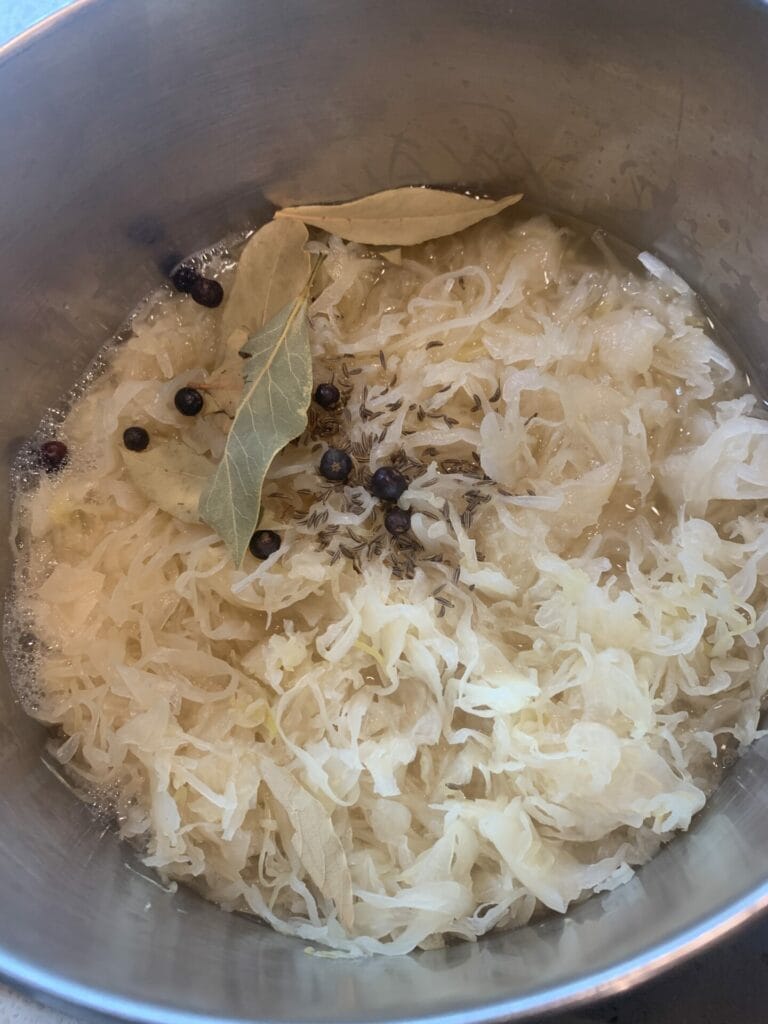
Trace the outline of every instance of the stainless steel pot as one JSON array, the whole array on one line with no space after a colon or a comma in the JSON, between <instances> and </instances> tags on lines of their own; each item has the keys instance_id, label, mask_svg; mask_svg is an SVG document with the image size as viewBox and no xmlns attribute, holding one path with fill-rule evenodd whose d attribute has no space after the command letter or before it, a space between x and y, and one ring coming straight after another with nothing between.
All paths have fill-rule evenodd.
<instances>
[{"instance_id":1,"label":"stainless steel pot","mask_svg":"<svg viewBox=\"0 0 768 1024\"><path fill-rule=\"evenodd\" d=\"M538 202L598 222L637 245L653 249L688 277L730 327L758 385L768 384L768 114L768 7L744 0L472 0L81 0L73 8L0 52L0 432L6 453L30 430L137 300L160 280L159 267L171 252L186 253L265 217L274 203L347 197L406 182L459 183L492 191L522 188ZM307 956L302 945L187 894L167 895L124 866L129 857L41 765L41 732L18 711L3 680L0 696L0 974L46 999L140 1022L411 1022L435 1018L460 1024L530 1015L624 989L689 955L768 904L768 745L759 742L737 765L691 832L673 843L627 887L521 931L403 959L331 960ZM9 553L2 547L0 571L7 578Z\"/></svg>"}]
</instances>

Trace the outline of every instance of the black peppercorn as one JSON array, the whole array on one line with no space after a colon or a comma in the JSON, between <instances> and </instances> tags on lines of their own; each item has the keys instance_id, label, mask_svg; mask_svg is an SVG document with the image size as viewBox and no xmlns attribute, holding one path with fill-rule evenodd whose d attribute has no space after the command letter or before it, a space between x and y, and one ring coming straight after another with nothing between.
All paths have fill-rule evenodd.
<instances>
[{"instance_id":1,"label":"black peppercorn","mask_svg":"<svg viewBox=\"0 0 768 1024\"><path fill-rule=\"evenodd\" d=\"M214 308L220 305L224 296L223 288L219 282L212 279L199 276L190 289L190 295L195 302L209 308Z\"/></svg>"},{"instance_id":2,"label":"black peppercorn","mask_svg":"<svg viewBox=\"0 0 768 1024\"><path fill-rule=\"evenodd\" d=\"M319 470L321 475L326 479L331 481L340 482L346 481L352 471L353 463L350 455L341 449L333 448L328 448L323 455L320 462Z\"/></svg>"},{"instance_id":3,"label":"black peppercorn","mask_svg":"<svg viewBox=\"0 0 768 1024\"><path fill-rule=\"evenodd\" d=\"M253 535L249 543L249 549L252 555L260 560L264 560L277 551L281 545L281 539L279 534L271 530L257 530Z\"/></svg>"},{"instance_id":4,"label":"black peppercorn","mask_svg":"<svg viewBox=\"0 0 768 1024\"><path fill-rule=\"evenodd\" d=\"M369 487L370 492L379 499L391 502L397 502L408 486L408 482L404 476L392 467L379 467L372 476Z\"/></svg>"},{"instance_id":5,"label":"black peppercorn","mask_svg":"<svg viewBox=\"0 0 768 1024\"><path fill-rule=\"evenodd\" d=\"M182 264L171 274L171 281L176 290L183 293L190 293L193 287L200 277L198 271L188 264Z\"/></svg>"},{"instance_id":6,"label":"black peppercorn","mask_svg":"<svg viewBox=\"0 0 768 1024\"><path fill-rule=\"evenodd\" d=\"M39 460L45 471L49 473L56 472L65 465L68 459L68 450L67 446L64 442L57 440L49 440L42 443L39 448Z\"/></svg>"},{"instance_id":7,"label":"black peppercorn","mask_svg":"<svg viewBox=\"0 0 768 1024\"><path fill-rule=\"evenodd\" d=\"M398 535L406 533L410 529L411 519L411 512L395 506L387 511L384 518L384 524L387 531L393 535Z\"/></svg>"},{"instance_id":8,"label":"black peppercorn","mask_svg":"<svg viewBox=\"0 0 768 1024\"><path fill-rule=\"evenodd\" d=\"M177 391L174 397L174 403L177 410L184 416L195 416L203 409L203 396L197 389L190 387L183 387Z\"/></svg>"},{"instance_id":9,"label":"black peppercorn","mask_svg":"<svg viewBox=\"0 0 768 1024\"><path fill-rule=\"evenodd\" d=\"M332 383L326 382L318 385L314 393L314 401L322 408L328 410L334 409L339 403L341 398L339 389Z\"/></svg>"},{"instance_id":10,"label":"black peppercorn","mask_svg":"<svg viewBox=\"0 0 768 1024\"><path fill-rule=\"evenodd\" d=\"M144 450L148 447L150 439L147 430L139 426L130 426L123 433L123 442L125 447L130 451L139 452Z\"/></svg>"}]
</instances>

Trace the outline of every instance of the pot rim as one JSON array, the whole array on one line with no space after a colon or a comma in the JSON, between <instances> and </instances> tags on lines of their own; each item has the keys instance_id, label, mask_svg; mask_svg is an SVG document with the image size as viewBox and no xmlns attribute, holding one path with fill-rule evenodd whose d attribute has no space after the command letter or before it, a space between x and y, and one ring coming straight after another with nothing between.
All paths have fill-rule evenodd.
<instances>
[{"instance_id":1,"label":"pot rim","mask_svg":"<svg viewBox=\"0 0 768 1024\"><path fill-rule=\"evenodd\" d=\"M387 1018L387 1024L501 1024L569 1010L623 993L682 963L727 937L768 909L768 884L768 880L734 903L703 918L694 925L647 949L630 960L557 986L503 999L473 1009L411 1017ZM109 1020L131 1021L137 1024L276 1024L272 1018L222 1016L171 1009L162 1004L120 996L100 988L75 982L62 975L40 968L0 947L0 978L32 997L57 1008L72 1011L85 1010ZM361 1019L357 1021L348 1020L344 1024L377 1024L377 1020Z\"/></svg>"}]
</instances>

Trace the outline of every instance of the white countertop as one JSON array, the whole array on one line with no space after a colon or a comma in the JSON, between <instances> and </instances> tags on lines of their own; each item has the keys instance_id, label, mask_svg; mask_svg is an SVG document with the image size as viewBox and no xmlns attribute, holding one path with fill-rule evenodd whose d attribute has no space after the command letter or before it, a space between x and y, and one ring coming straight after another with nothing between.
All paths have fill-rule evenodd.
<instances>
[{"instance_id":1,"label":"white countertop","mask_svg":"<svg viewBox=\"0 0 768 1024\"><path fill-rule=\"evenodd\" d=\"M0 983L0 1023L5 1024L77 1024L72 1018L47 1009L21 996Z\"/></svg>"}]
</instances>

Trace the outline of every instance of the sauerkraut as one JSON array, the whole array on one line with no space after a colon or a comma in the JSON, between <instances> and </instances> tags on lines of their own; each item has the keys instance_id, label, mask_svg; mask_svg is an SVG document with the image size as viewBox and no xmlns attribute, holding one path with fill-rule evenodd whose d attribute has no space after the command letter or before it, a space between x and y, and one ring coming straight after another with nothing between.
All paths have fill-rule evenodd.
<instances>
[{"instance_id":1,"label":"sauerkraut","mask_svg":"<svg viewBox=\"0 0 768 1024\"><path fill-rule=\"evenodd\" d=\"M537 910L564 912L574 900L618 886L703 807L722 761L755 739L768 676L764 652L768 622L768 427L729 356L716 344L692 292L656 260L628 269L591 241L540 216L522 222L506 214L460 234L391 254L316 233L308 248L326 257L312 287L311 334L315 381L336 381L345 400L337 413L312 407L307 432L278 455L265 484L263 524L281 533L280 551L237 569L209 527L172 516L133 487L121 457L121 432L135 423L217 461L229 426L225 410L187 420L173 409L176 389L213 380L220 357L220 313L162 291L134 318L133 331L76 398L59 430L71 450L68 465L17 494L16 627L36 636L35 682L22 691L32 713L52 728L52 750L83 792L110 795L120 830L163 879L191 884L225 908L251 912L280 931L355 954L397 954L528 922ZM410 532L397 539L383 529L383 507L365 488L366 475L381 465L395 465L410 481L400 505L412 513ZM353 482L333 485L318 476L318 461L328 443L347 449L356 463ZM227 292L237 263L219 255L212 264Z\"/></svg>"}]
</instances>

